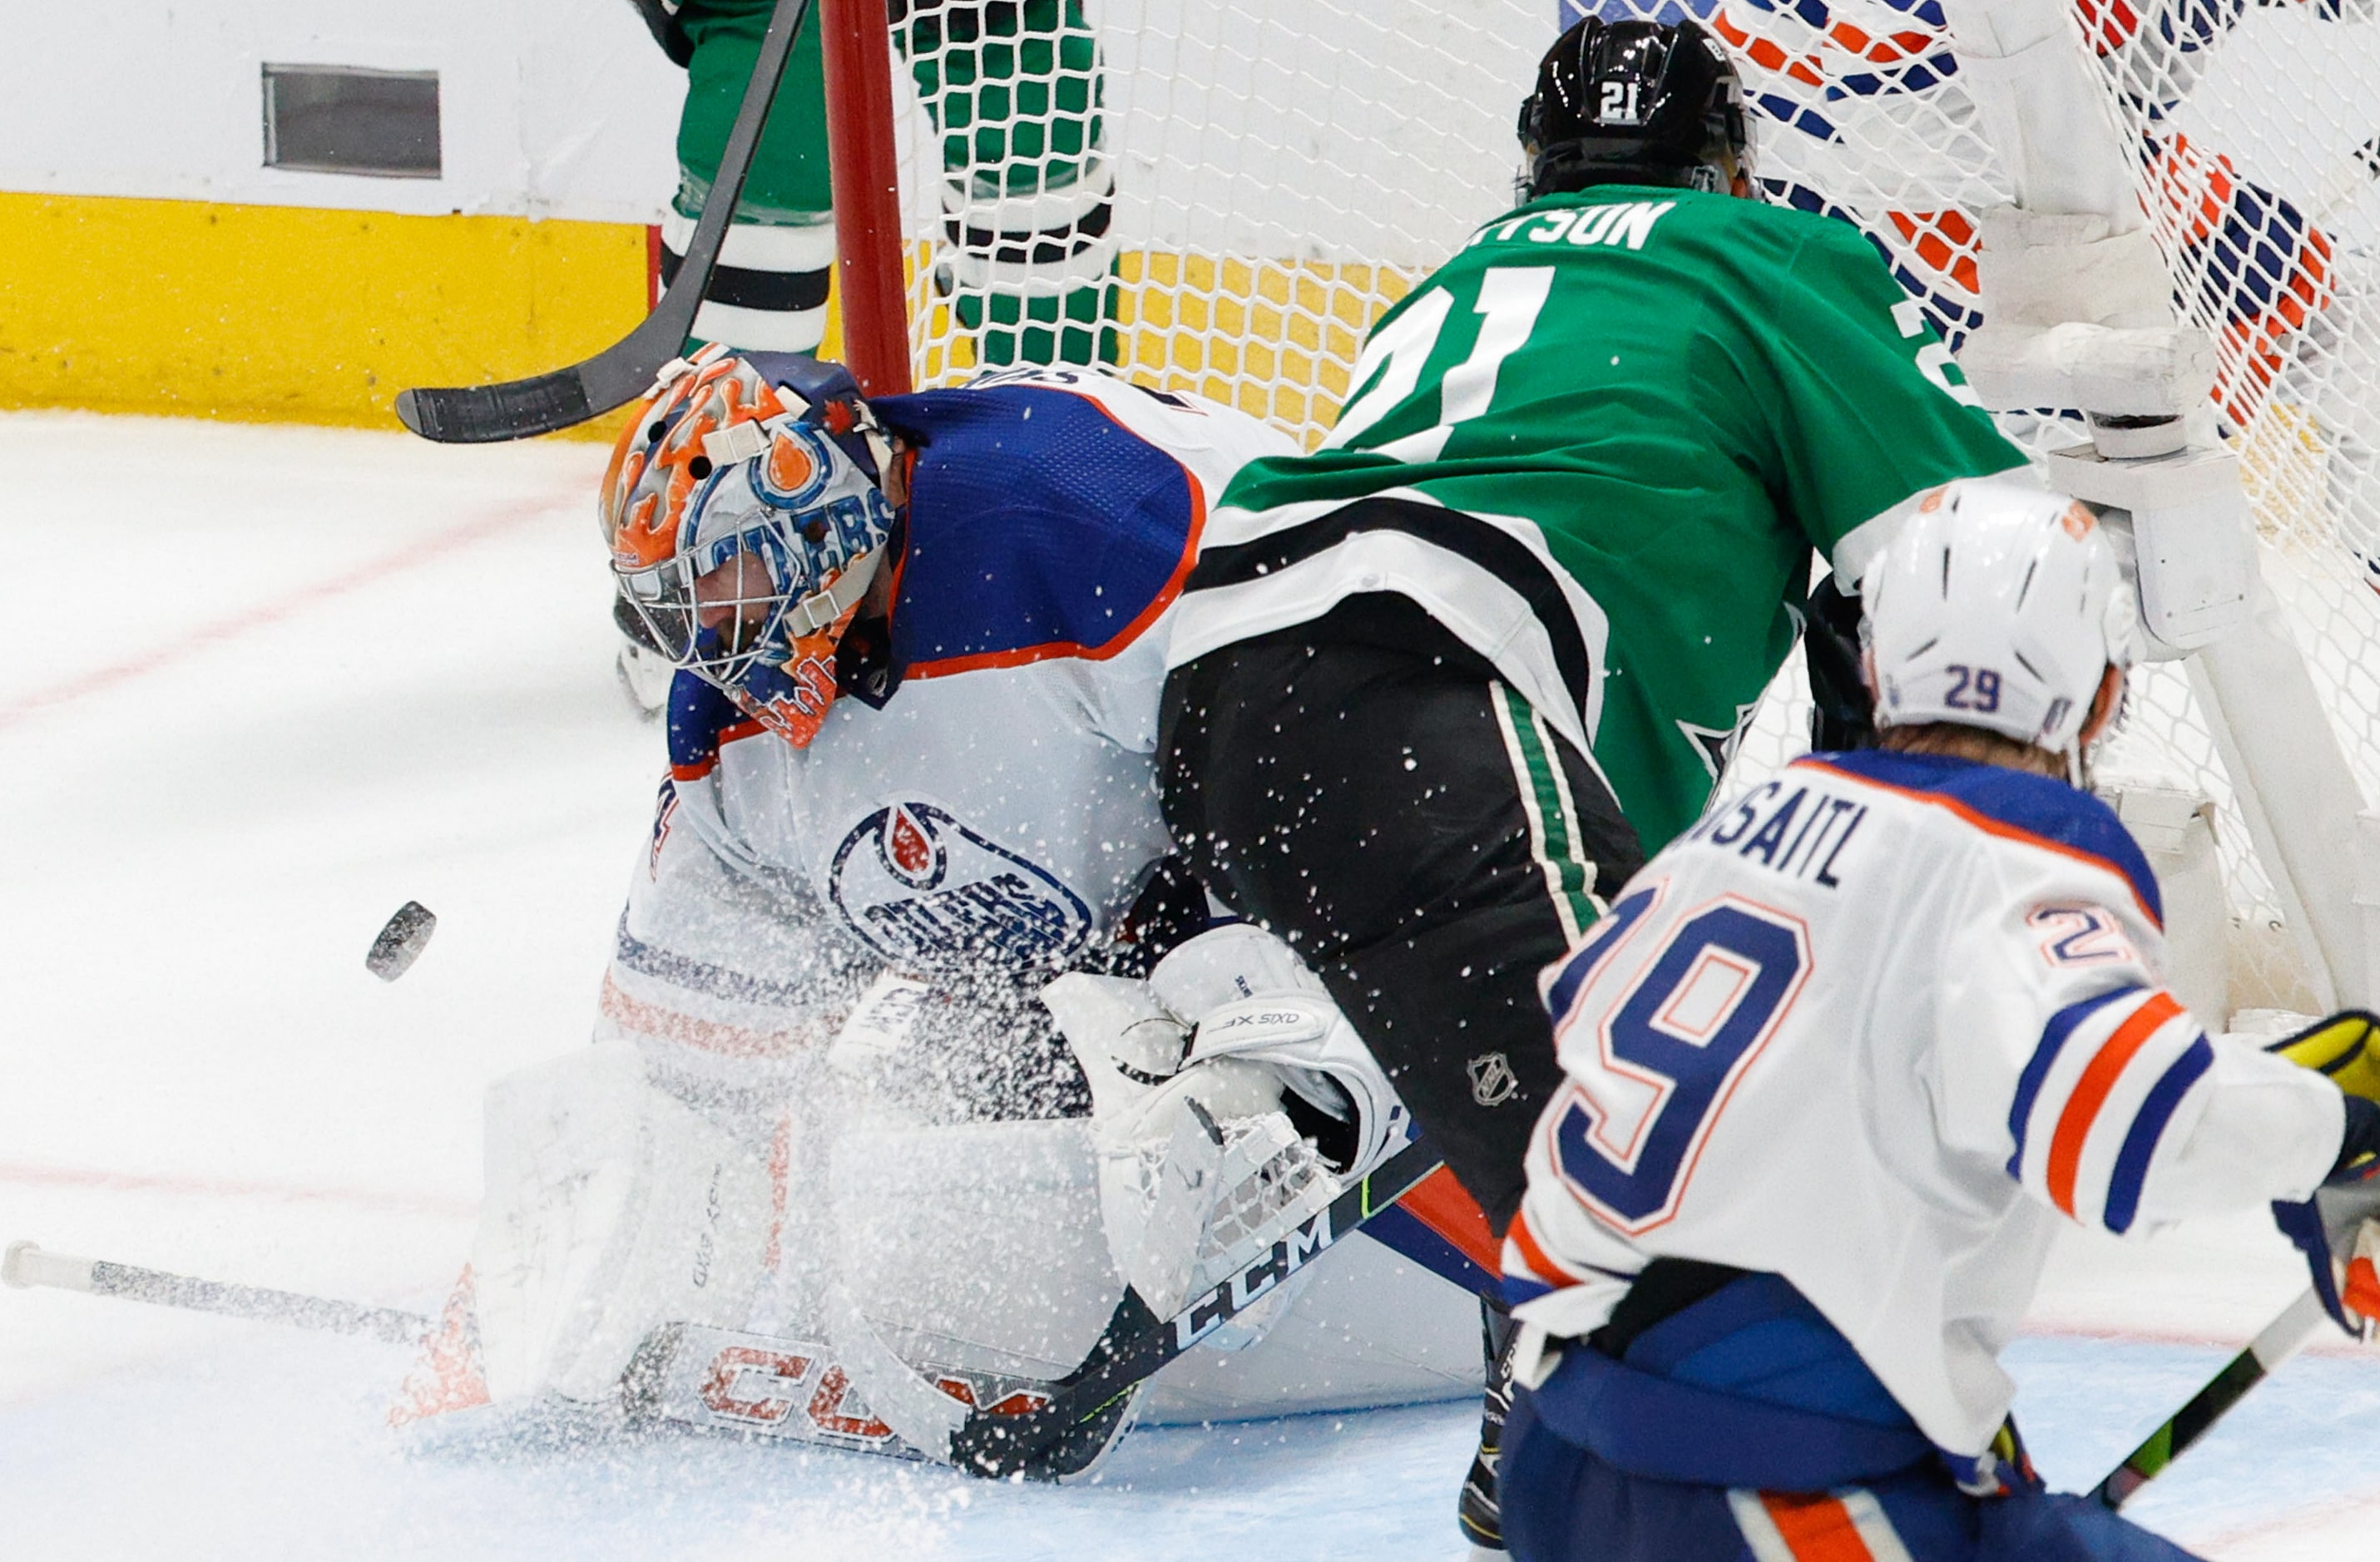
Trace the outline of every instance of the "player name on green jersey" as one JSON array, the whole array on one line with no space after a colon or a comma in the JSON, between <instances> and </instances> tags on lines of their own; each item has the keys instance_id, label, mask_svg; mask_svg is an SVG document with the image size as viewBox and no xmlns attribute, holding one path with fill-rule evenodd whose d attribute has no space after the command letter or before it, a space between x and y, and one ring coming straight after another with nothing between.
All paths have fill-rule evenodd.
<instances>
[{"instance_id":1,"label":"player name on green jersey","mask_svg":"<svg viewBox=\"0 0 2380 1562\"><path fill-rule=\"evenodd\" d=\"M1562 242L1583 247L1603 244L1641 250L1658 221L1677 206L1675 200L1657 201L1631 201L1614 205L1581 206L1557 211L1524 210L1523 213L1483 227L1465 245L1466 249L1488 240L1510 241L1526 228L1525 241L1541 244Z\"/></svg>"},{"instance_id":2,"label":"player name on green jersey","mask_svg":"<svg viewBox=\"0 0 2380 1562\"><path fill-rule=\"evenodd\" d=\"M1811 213L1691 190L1609 187L1541 199L1483 225L1455 257L1379 320L1366 341L1335 430L1315 453L1257 461L1235 478L1210 520L1174 634L1175 665L1232 641L1313 621L1350 597L1385 591L1411 598L1471 647L1603 769L1649 853L1694 820L1761 692L1792 645L1814 546L1851 580L1921 495L1946 481L2020 466L2022 454L1997 432L1933 332L1857 229Z\"/></svg>"}]
</instances>

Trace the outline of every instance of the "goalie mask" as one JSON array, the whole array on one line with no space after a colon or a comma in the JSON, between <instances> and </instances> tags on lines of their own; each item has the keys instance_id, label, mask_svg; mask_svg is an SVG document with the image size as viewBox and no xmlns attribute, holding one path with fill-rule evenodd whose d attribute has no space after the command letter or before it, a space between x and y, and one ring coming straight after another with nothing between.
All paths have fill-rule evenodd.
<instances>
[{"instance_id":1,"label":"goalie mask","mask_svg":"<svg viewBox=\"0 0 2380 1562\"><path fill-rule=\"evenodd\" d=\"M1741 84L1731 61L1701 28L1689 20L1673 25L1639 21L1609 22L1589 16L1565 31L1540 62L1536 91L1522 105L1517 131L1528 163L1518 191L1524 200L1614 183L1750 194L1753 176Z\"/></svg>"},{"instance_id":2,"label":"goalie mask","mask_svg":"<svg viewBox=\"0 0 2380 1562\"><path fill-rule=\"evenodd\" d=\"M722 690L747 714L798 747L813 739L836 695L836 648L881 563L895 515L876 483L891 448L841 367L780 355L738 355L715 345L667 368L617 444L603 485L601 514L622 597L662 655Z\"/></svg>"},{"instance_id":3,"label":"goalie mask","mask_svg":"<svg viewBox=\"0 0 2380 1562\"><path fill-rule=\"evenodd\" d=\"M2070 757L2070 773L2077 773L2084 726L2107 668L2128 669L2133 659L2137 611L2118 555L2089 510L2067 498L2001 479L1956 482L1929 495L1861 580L1866 613L1862 632L1876 696L1876 723L1880 728L1943 721L1974 727Z\"/></svg>"}]
</instances>

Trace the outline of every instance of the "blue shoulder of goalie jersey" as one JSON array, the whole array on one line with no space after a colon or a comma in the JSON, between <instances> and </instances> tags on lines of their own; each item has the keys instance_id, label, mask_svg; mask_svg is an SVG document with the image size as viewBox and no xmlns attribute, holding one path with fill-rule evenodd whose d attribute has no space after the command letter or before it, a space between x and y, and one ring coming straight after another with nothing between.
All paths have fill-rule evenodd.
<instances>
[{"instance_id":1,"label":"blue shoulder of goalie jersey","mask_svg":"<svg viewBox=\"0 0 2380 1562\"><path fill-rule=\"evenodd\" d=\"M892 623L892 660L901 678L921 678L1065 657L1102 660L1123 650L1151 626L1179 590L1195 550L1206 502L1196 481L1172 454L1130 430L1091 396L1050 384L1008 382L881 398L871 404L884 422L917 448Z\"/></svg>"}]
</instances>

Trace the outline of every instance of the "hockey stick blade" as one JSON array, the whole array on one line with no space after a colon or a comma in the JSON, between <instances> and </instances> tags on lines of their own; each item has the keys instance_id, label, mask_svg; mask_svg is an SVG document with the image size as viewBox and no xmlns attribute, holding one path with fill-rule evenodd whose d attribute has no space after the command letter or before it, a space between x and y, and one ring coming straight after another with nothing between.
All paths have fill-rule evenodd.
<instances>
[{"instance_id":1,"label":"hockey stick blade","mask_svg":"<svg viewBox=\"0 0 2380 1562\"><path fill-rule=\"evenodd\" d=\"M408 389L396 396L395 414L407 429L427 440L450 443L497 442L549 433L587 420L645 394L661 368L680 354L712 274L793 44L807 17L811 0L777 0L715 178L676 276L653 311L622 341L579 364L530 378L480 387Z\"/></svg>"},{"instance_id":2,"label":"hockey stick blade","mask_svg":"<svg viewBox=\"0 0 2380 1562\"><path fill-rule=\"evenodd\" d=\"M2251 1343L2092 1490L2091 1498L2111 1510L2119 1508L2196 1443L2259 1383L2304 1347L2328 1321L2320 1295L2310 1288L2260 1332Z\"/></svg>"},{"instance_id":3,"label":"hockey stick blade","mask_svg":"<svg viewBox=\"0 0 2380 1562\"><path fill-rule=\"evenodd\" d=\"M1020 1413L969 1412L948 1440L950 1463L983 1476L1054 1480L1080 1472L1106 1446L1109 1433L1138 1386L1418 1184L1441 1164L1427 1146L1417 1143L1408 1145L1337 1197L1332 1204L1229 1278L1192 1300L1170 1317L1158 1318L1136 1293L1128 1290L1081 1367L1047 1386L1049 1404Z\"/></svg>"},{"instance_id":4,"label":"hockey stick blade","mask_svg":"<svg viewBox=\"0 0 2380 1562\"><path fill-rule=\"evenodd\" d=\"M30 1241L11 1243L0 1264L0 1281L13 1288L49 1287L331 1332L367 1335L398 1344L416 1344L434 1329L435 1320L423 1315L302 1294L214 1281L130 1265L47 1252Z\"/></svg>"}]
</instances>

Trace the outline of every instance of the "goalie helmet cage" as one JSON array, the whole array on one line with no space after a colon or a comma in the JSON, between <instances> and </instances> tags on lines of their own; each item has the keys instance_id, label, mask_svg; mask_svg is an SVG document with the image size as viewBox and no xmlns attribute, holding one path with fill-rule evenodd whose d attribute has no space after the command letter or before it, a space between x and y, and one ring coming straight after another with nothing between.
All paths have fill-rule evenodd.
<instances>
[{"instance_id":1,"label":"goalie helmet cage","mask_svg":"<svg viewBox=\"0 0 2380 1562\"><path fill-rule=\"evenodd\" d=\"M890 0L890 58L911 359L917 383L947 385L1000 364L1107 361L1143 384L1230 402L1313 445L1331 425L1366 327L1512 199L1514 113L1541 54L1579 0ZM2036 0L2062 13L2079 91L2095 96L2119 148L2119 226L2146 224L2164 258L2180 314L2214 336L2221 366L2208 410L2240 461L2265 575L2285 627L2279 653L2322 718L2310 746L2224 720L2203 659L2151 664L2134 674L2131 718L2104 773L2155 782L2167 800L2210 803L2228 1006L2312 1009L2373 994L2362 890L2374 881L2358 819L2380 776L2380 191L2374 191L2380 0ZM1978 274L1980 215L2024 186L1982 89L1996 63L1960 48L1970 0L1598 0L1606 18L1697 17L1734 55L1745 79L1766 198L1856 223L1954 347L1988 314ZM1797 655L1746 733L1731 780L1753 778L1804 745ZM2005 426L2036 452L2080 438L2074 424L2015 416Z\"/></svg>"}]
</instances>

